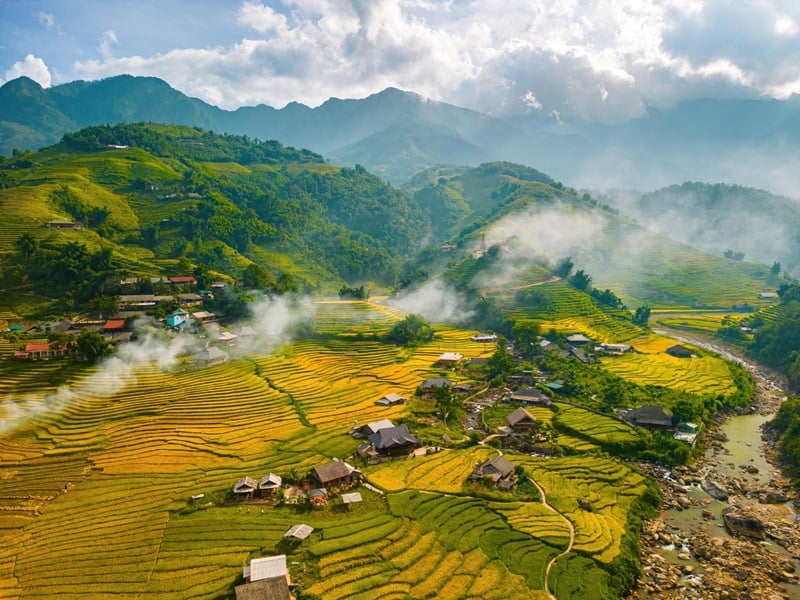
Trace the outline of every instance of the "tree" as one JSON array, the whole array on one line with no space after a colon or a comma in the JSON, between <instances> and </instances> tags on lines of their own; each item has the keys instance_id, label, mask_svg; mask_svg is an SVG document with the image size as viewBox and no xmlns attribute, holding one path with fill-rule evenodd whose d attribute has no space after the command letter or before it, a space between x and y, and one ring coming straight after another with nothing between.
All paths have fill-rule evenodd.
<instances>
[{"instance_id":1,"label":"tree","mask_svg":"<svg viewBox=\"0 0 800 600\"><path fill-rule=\"evenodd\" d=\"M454 420L458 415L461 404L458 398L446 387L438 387L435 393L434 402L438 412L439 412L445 425Z\"/></svg>"},{"instance_id":2,"label":"tree","mask_svg":"<svg viewBox=\"0 0 800 600\"><path fill-rule=\"evenodd\" d=\"M539 325L531 321L517 321L513 327L511 333L515 341L517 350L526 358L530 359L541 353L541 347L538 342L539 341L540 329Z\"/></svg>"},{"instance_id":3,"label":"tree","mask_svg":"<svg viewBox=\"0 0 800 600\"><path fill-rule=\"evenodd\" d=\"M781 263L774 260L773 264L770 269L770 273L774 275L779 275L781 271Z\"/></svg>"},{"instance_id":4,"label":"tree","mask_svg":"<svg viewBox=\"0 0 800 600\"><path fill-rule=\"evenodd\" d=\"M566 257L561 259L553 271L553 275L564 278L568 277L572 271L574 264L571 260L571 257Z\"/></svg>"},{"instance_id":5,"label":"tree","mask_svg":"<svg viewBox=\"0 0 800 600\"><path fill-rule=\"evenodd\" d=\"M646 305L639 307L636 309L632 319L632 322L643 327L647 326L650 317L651 311L650 307Z\"/></svg>"},{"instance_id":6,"label":"tree","mask_svg":"<svg viewBox=\"0 0 800 600\"><path fill-rule=\"evenodd\" d=\"M507 348L507 340L502 336L498 336L497 344L497 348L495 352L489 360L487 377L490 379L503 376L507 374L514 368L515 364L514 358L512 357Z\"/></svg>"},{"instance_id":7,"label":"tree","mask_svg":"<svg viewBox=\"0 0 800 600\"><path fill-rule=\"evenodd\" d=\"M100 332L85 329L77 338L76 343L76 347L78 354L88 361L93 363L104 357L109 355L113 352L113 348Z\"/></svg>"},{"instance_id":8,"label":"tree","mask_svg":"<svg viewBox=\"0 0 800 600\"><path fill-rule=\"evenodd\" d=\"M242 280L245 286L252 289L264 289L274 287L275 281L271 274L261 265L256 263L250 263L245 269L242 276Z\"/></svg>"},{"instance_id":9,"label":"tree","mask_svg":"<svg viewBox=\"0 0 800 600\"><path fill-rule=\"evenodd\" d=\"M399 345L412 347L432 340L434 333L433 328L417 315L412 314L395 324L385 337L385 340Z\"/></svg>"},{"instance_id":10,"label":"tree","mask_svg":"<svg viewBox=\"0 0 800 600\"><path fill-rule=\"evenodd\" d=\"M33 256L39 248L39 244L35 237L30 233L24 233L16 240L16 245L26 260Z\"/></svg>"},{"instance_id":11,"label":"tree","mask_svg":"<svg viewBox=\"0 0 800 600\"><path fill-rule=\"evenodd\" d=\"M575 288L581 291L588 291L591 285L592 279L589 275L584 272L584 270L578 270L573 276L569 278L569 283Z\"/></svg>"}]
</instances>

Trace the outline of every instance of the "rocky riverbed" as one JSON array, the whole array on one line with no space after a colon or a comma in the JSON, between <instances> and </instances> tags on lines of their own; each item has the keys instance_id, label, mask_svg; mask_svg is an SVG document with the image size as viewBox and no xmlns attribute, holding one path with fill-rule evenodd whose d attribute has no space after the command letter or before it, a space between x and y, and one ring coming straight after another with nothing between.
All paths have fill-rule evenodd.
<instances>
[{"instance_id":1,"label":"rocky riverbed","mask_svg":"<svg viewBox=\"0 0 800 600\"><path fill-rule=\"evenodd\" d=\"M719 417L701 440L708 451L694 465L667 470L641 465L660 482L664 498L663 512L659 518L646 524L641 539L643 574L628 598L774 600L800 599L800 581L798 568L800 557L800 523L793 509L798 505L796 492L780 471L771 442L760 427L777 408L784 397L783 382L776 375L742 361L729 350L713 345L710 349L744 364L755 376L757 394L750 408ZM687 336L683 341L708 347L702 340Z\"/></svg>"}]
</instances>

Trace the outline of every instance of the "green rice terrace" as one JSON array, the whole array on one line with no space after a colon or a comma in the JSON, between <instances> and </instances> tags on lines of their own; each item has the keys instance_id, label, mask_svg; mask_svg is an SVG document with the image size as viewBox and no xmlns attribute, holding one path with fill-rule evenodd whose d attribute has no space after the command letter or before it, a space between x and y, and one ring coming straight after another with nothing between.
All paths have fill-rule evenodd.
<instances>
[{"instance_id":1,"label":"green rice terrace","mask_svg":"<svg viewBox=\"0 0 800 600\"><path fill-rule=\"evenodd\" d=\"M357 335L385 331L402 315L398 311L367 302L323 302L316 305L315 326L325 336L286 344L270 355L234 351L230 362L198 371L182 362L165 372L154 363L114 369L85 367L61 361L0 362L3 427L0 436L0 596L6 598L232 598L250 558L286 553L295 593L310 598L615 598L621 593L620 564L638 560L638 520L656 498L646 478L633 468L598 451L610 443L636 442L636 429L576 406L559 404L557 415L572 431L558 439L574 455L546 458L506 451L519 476L531 482L530 494L487 489L469 478L476 466L502 454L496 447L470 444L459 426L436 424L430 401L413 396L423 379L447 376L455 383L468 380L465 372L435 365L441 352L458 352L469 358L487 358L494 351L469 339L476 332L437 326L435 340L410 350ZM232 500L232 487L245 476L258 478L271 472L294 482L333 458L352 460L372 485L358 487L363 502L346 506L335 493L322 510L302 504ZM413 457L376 464L360 462L350 428L384 418L405 424L434 450ZM287 541L283 534L298 522L315 529L304 541ZM379 406L375 400L392 391L412 399L406 404ZM530 410L549 425L551 409L535 408ZM689 381L703 379L701 369L686 374ZM441 447L441 432L447 432L452 442Z\"/></svg>"}]
</instances>

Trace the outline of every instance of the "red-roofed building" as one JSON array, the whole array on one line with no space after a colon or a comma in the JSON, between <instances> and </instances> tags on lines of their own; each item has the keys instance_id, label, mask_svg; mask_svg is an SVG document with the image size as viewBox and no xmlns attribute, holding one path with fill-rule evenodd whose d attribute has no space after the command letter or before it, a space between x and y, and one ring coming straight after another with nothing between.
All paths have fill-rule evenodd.
<instances>
[{"instance_id":1,"label":"red-roofed building","mask_svg":"<svg viewBox=\"0 0 800 600\"><path fill-rule=\"evenodd\" d=\"M67 349L66 345L49 343L30 343L26 345L24 350L14 352L14 358L33 360L44 360L52 358L57 358L64 357L67 353Z\"/></svg>"},{"instance_id":2,"label":"red-roofed building","mask_svg":"<svg viewBox=\"0 0 800 600\"><path fill-rule=\"evenodd\" d=\"M119 319L111 319L107 320L103 326L103 331L108 332L116 332L125 330L125 320Z\"/></svg>"},{"instance_id":3,"label":"red-roofed building","mask_svg":"<svg viewBox=\"0 0 800 600\"><path fill-rule=\"evenodd\" d=\"M193 286L197 284L196 279L192 276L173 276L168 278L170 282L175 285L191 285Z\"/></svg>"}]
</instances>

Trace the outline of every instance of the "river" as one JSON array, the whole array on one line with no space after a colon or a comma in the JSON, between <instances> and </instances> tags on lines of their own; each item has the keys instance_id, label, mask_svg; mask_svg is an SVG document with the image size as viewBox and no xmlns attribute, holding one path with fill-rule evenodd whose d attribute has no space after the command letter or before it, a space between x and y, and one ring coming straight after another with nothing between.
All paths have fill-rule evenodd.
<instances>
[{"instance_id":1,"label":"river","mask_svg":"<svg viewBox=\"0 0 800 600\"><path fill-rule=\"evenodd\" d=\"M741 364L753 374L758 396L754 403L757 412L732 416L719 427L714 436L723 441L711 443L702 458L691 468L662 474L662 486L669 506L643 535L644 584L637 587L634 598L714 598L783 599L800 600L800 585L792 582L793 573L799 569L797 540L798 517L791 502L771 504L759 502L765 490L786 489L786 479L768 460L762 440L762 425L769 421L785 395L782 378L741 357L736 350L698 336L667 330L653 330L659 334L712 351L727 359ZM767 525L767 538L763 541L733 538L724 525L721 511L734 504L757 516ZM699 485L709 475L729 490L729 500L716 500Z\"/></svg>"}]
</instances>

